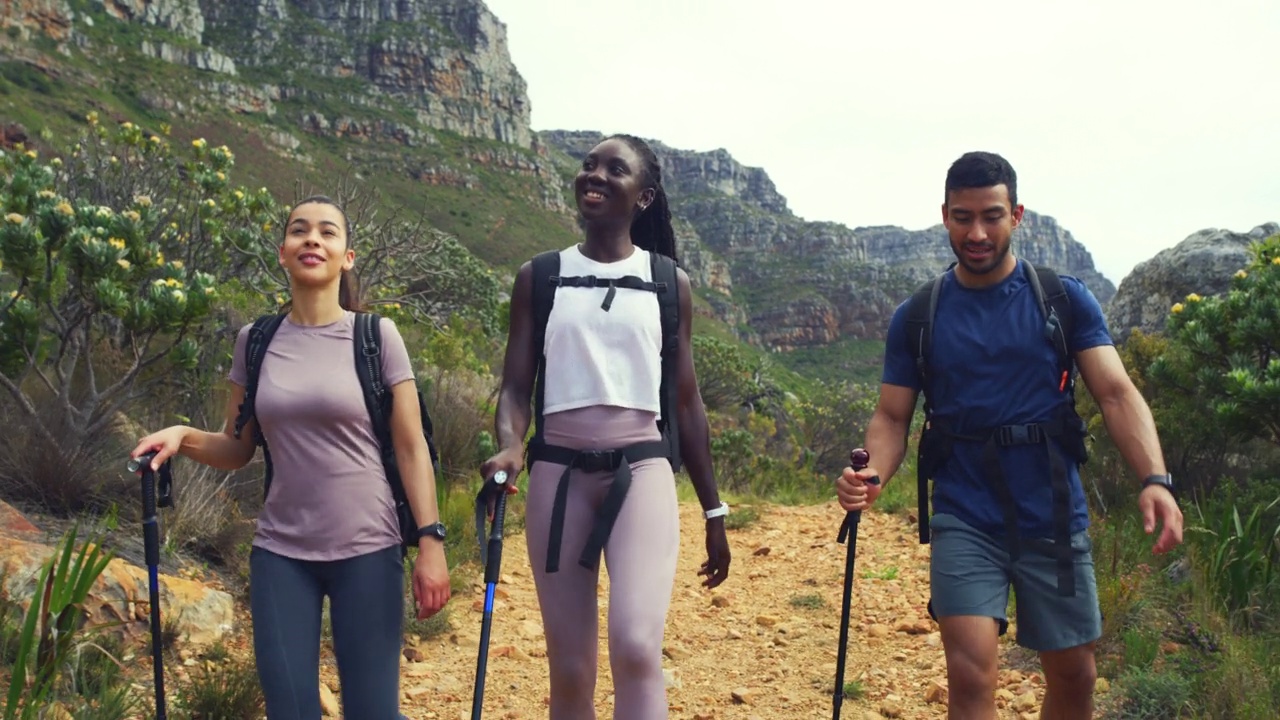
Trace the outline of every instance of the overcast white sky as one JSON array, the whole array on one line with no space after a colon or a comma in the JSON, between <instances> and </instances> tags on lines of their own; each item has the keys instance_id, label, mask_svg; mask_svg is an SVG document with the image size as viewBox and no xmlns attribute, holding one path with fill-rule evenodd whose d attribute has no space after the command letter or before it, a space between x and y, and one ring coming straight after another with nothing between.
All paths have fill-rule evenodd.
<instances>
[{"instance_id":1,"label":"overcast white sky","mask_svg":"<svg viewBox=\"0 0 1280 720\"><path fill-rule=\"evenodd\" d=\"M534 130L571 129L628 132L694 151L724 147L740 162L765 169L798 216L855 226L887 224L919 229L939 222L945 167L964 150L987 149L1006 155L1018 171L1020 199L1028 208L1054 217L1090 250L1099 269L1117 284L1134 265L1205 227L1247 231L1266 221L1280 221L1280 0L991 0L979 3L936 0L653 0L647 2L483 0L506 26L513 61L528 85Z\"/></svg>"}]
</instances>

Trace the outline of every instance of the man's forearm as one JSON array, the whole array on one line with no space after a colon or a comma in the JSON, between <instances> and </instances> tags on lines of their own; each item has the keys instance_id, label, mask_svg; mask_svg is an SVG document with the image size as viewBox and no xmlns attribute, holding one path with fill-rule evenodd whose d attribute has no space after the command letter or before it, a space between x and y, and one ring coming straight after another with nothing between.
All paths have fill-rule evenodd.
<instances>
[{"instance_id":1,"label":"man's forearm","mask_svg":"<svg viewBox=\"0 0 1280 720\"><path fill-rule=\"evenodd\" d=\"M909 423L900 422L881 412L876 411L872 417L867 427L865 447L870 456L870 465L878 472L882 485L887 483L894 475L904 459L906 448L906 435L909 428Z\"/></svg>"},{"instance_id":2,"label":"man's forearm","mask_svg":"<svg viewBox=\"0 0 1280 720\"><path fill-rule=\"evenodd\" d=\"M1108 433L1126 461L1140 479L1151 475L1165 473L1166 469L1153 417L1145 401L1135 388L1113 398L1100 400L1099 404Z\"/></svg>"}]
</instances>

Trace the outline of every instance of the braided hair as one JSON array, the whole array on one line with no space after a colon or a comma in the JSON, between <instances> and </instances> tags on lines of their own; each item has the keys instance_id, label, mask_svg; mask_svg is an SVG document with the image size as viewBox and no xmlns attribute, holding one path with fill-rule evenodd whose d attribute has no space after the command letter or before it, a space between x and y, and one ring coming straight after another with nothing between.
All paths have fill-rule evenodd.
<instances>
[{"instance_id":1,"label":"braided hair","mask_svg":"<svg viewBox=\"0 0 1280 720\"><path fill-rule=\"evenodd\" d=\"M665 255L677 261L676 242L667 195L662 184L662 172L656 154L644 140L630 134L616 134L607 139L617 139L624 142L641 157L644 166L642 181L644 188L654 190L654 199L647 208L638 210L631 223L630 232L633 244L645 250Z\"/></svg>"}]
</instances>

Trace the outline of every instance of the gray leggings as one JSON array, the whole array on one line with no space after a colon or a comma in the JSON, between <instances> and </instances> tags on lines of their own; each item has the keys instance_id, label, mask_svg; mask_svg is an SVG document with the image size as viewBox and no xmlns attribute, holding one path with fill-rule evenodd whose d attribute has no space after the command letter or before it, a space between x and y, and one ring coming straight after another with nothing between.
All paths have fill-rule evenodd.
<instances>
[{"instance_id":1,"label":"gray leggings","mask_svg":"<svg viewBox=\"0 0 1280 720\"><path fill-rule=\"evenodd\" d=\"M398 546L348 559L327 562L295 560L253 546L250 558L250 595L256 664L266 701L267 717L271 720L319 720L319 656L323 597L329 596L334 648L341 686L341 699L344 717L374 720L399 720L399 679L404 599L403 560Z\"/></svg>"},{"instance_id":2,"label":"gray leggings","mask_svg":"<svg viewBox=\"0 0 1280 720\"><path fill-rule=\"evenodd\" d=\"M615 696L613 717L617 720L666 720L668 709L662 666L662 645L678 557L680 528L675 483L670 463L661 458L632 463L633 481L604 550L604 565L609 573L608 642ZM578 558L593 525L595 511L612 482L612 473L572 473L565 512L559 571L545 573L550 520L555 490L564 466L539 461L531 467L526 500L526 540L544 625L550 674L550 720L593 720L598 657L597 573L578 565ZM652 414L630 409L596 406L546 415L545 435L548 442L565 447L606 449L659 438Z\"/></svg>"}]
</instances>

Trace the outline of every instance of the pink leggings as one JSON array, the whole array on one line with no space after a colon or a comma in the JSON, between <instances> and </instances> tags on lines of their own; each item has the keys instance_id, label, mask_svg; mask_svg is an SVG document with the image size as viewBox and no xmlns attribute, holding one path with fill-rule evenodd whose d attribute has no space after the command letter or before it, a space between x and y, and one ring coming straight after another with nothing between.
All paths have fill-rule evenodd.
<instances>
[{"instance_id":1,"label":"pink leggings","mask_svg":"<svg viewBox=\"0 0 1280 720\"><path fill-rule=\"evenodd\" d=\"M661 664L666 615L670 602L679 548L679 521L674 478L669 462L663 458L632 463L632 483L604 550L604 562L609 575L608 628L609 656L615 691L615 720L666 720L668 710ZM550 720L595 720L594 698L598 656L598 572L583 568L577 561L594 523L594 512L612 483L612 472L585 473L575 470L570 479L564 521L559 571L546 574L547 546L555 491L564 466L542 461L531 466L526 503L526 539L545 629L551 683ZM616 449L635 443L660 439L652 413L613 407L597 406L546 415L544 435L547 443L575 449Z\"/></svg>"}]
</instances>

